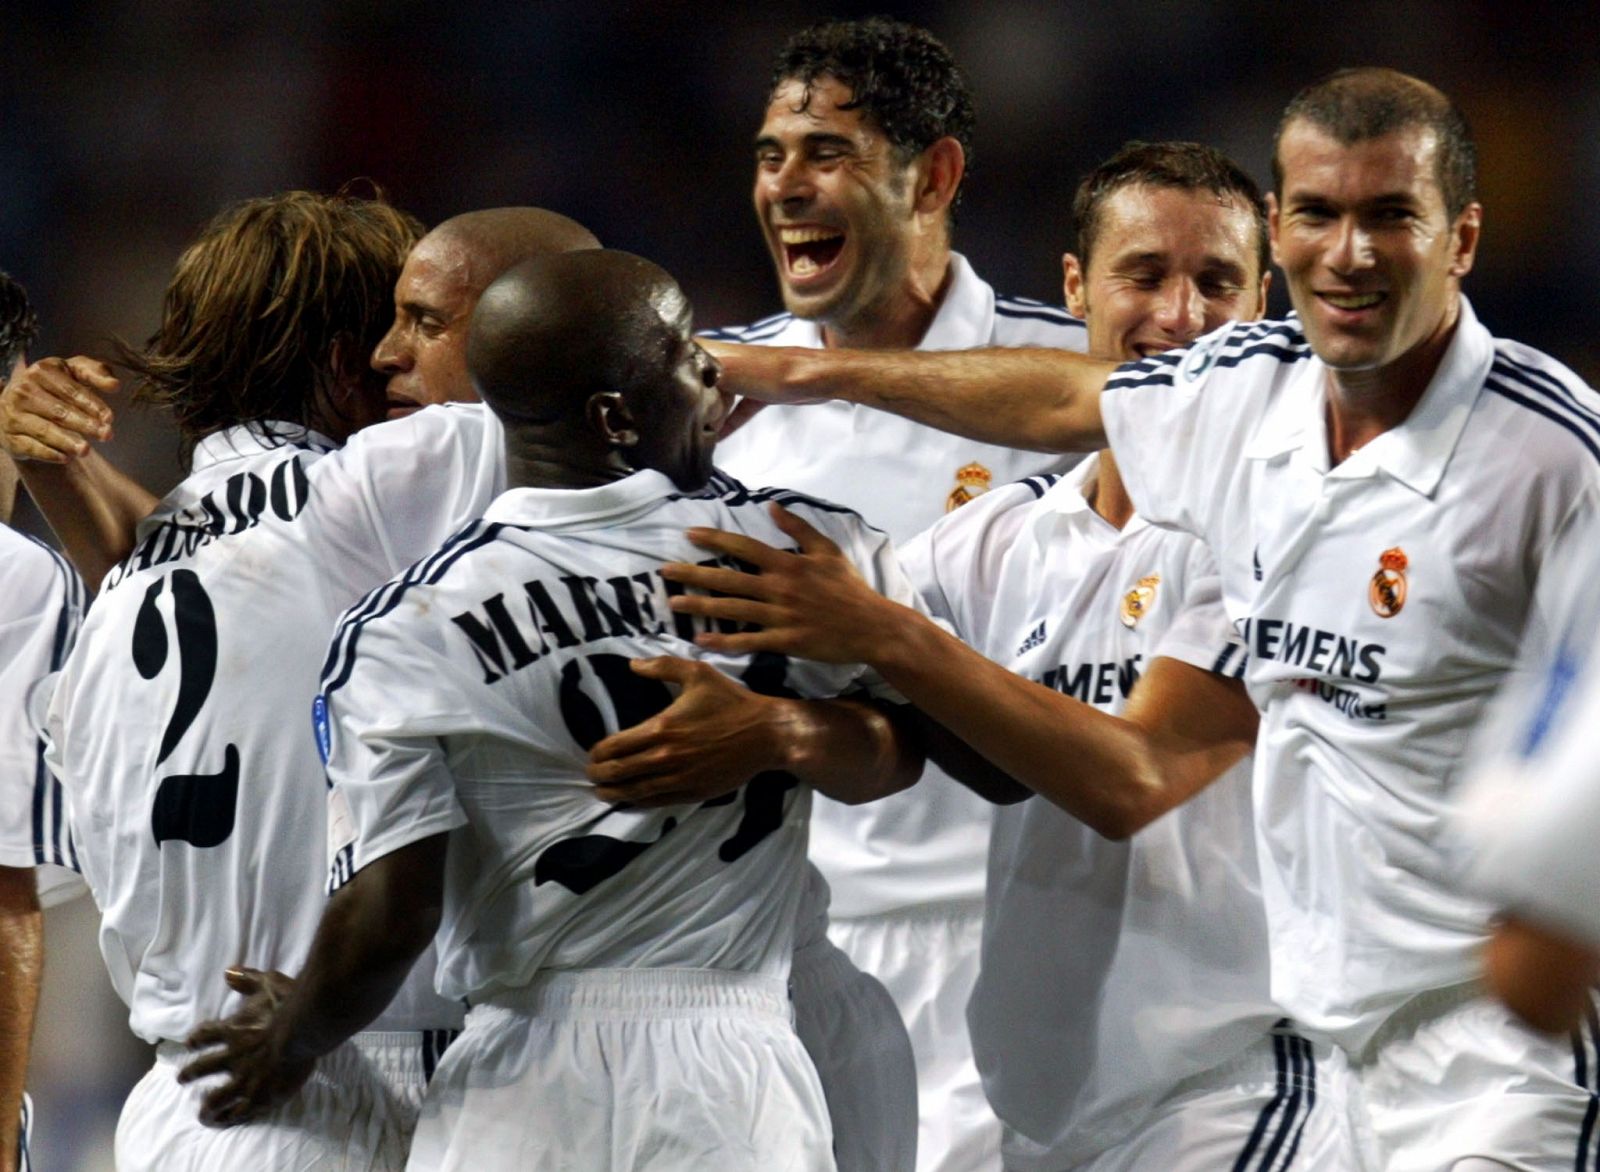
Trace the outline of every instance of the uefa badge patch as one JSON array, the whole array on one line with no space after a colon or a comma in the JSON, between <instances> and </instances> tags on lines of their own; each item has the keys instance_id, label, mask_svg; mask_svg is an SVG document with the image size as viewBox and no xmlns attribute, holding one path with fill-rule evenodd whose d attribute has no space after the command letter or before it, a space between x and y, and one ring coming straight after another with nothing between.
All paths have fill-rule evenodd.
<instances>
[{"instance_id":1,"label":"uefa badge patch","mask_svg":"<svg viewBox=\"0 0 1600 1172\"><path fill-rule=\"evenodd\" d=\"M989 490L994 474L980 463L972 462L958 469L955 475L956 487L947 495L946 512L951 512Z\"/></svg>"},{"instance_id":2,"label":"uefa badge patch","mask_svg":"<svg viewBox=\"0 0 1600 1172\"><path fill-rule=\"evenodd\" d=\"M1391 618L1398 614L1404 606L1407 594L1407 582L1405 571L1408 565L1408 558L1401 548L1395 547L1383 552L1379 557L1380 567L1369 582L1369 602L1375 613L1383 618Z\"/></svg>"},{"instance_id":3,"label":"uefa badge patch","mask_svg":"<svg viewBox=\"0 0 1600 1172\"><path fill-rule=\"evenodd\" d=\"M1137 584L1123 596L1119 609L1120 620L1124 626L1131 629L1136 627L1145 615L1153 608L1160 579L1159 575L1151 575L1139 579Z\"/></svg>"},{"instance_id":4,"label":"uefa badge patch","mask_svg":"<svg viewBox=\"0 0 1600 1172\"><path fill-rule=\"evenodd\" d=\"M324 765L328 762L331 750L331 734L326 701L320 693L313 701L312 710L312 723L319 755Z\"/></svg>"}]
</instances>

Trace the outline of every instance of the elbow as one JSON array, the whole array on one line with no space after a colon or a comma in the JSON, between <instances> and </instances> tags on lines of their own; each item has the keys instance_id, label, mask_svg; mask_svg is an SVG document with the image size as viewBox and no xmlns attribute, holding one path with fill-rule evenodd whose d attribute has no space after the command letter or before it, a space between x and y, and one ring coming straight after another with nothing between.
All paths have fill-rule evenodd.
<instances>
[{"instance_id":1,"label":"elbow","mask_svg":"<svg viewBox=\"0 0 1600 1172\"><path fill-rule=\"evenodd\" d=\"M1169 789L1158 770L1151 767L1139 770L1083 820L1102 837L1112 841L1126 841L1168 810L1170 806L1166 799Z\"/></svg>"}]
</instances>

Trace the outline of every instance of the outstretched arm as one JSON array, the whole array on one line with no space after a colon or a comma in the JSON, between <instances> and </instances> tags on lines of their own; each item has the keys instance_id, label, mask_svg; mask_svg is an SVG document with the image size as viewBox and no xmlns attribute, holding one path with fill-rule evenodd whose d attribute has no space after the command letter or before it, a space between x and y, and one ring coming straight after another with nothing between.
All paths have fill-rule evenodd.
<instances>
[{"instance_id":1,"label":"outstretched arm","mask_svg":"<svg viewBox=\"0 0 1600 1172\"><path fill-rule=\"evenodd\" d=\"M673 609L755 625L760 630L700 636L704 646L730 652L772 651L835 662L867 662L911 702L1008 775L1110 838L1124 838L1191 796L1250 751L1256 730L1256 712L1239 684L1174 660L1157 659L1131 695L1124 717L1114 717L1013 673L989 660L917 612L887 600L864 584L833 544L797 517L774 506L776 523L800 544L801 554L780 551L742 535L691 529L694 544L755 564L758 575L683 563L664 567L663 575L710 593L674 596Z\"/></svg>"},{"instance_id":2,"label":"outstretched arm","mask_svg":"<svg viewBox=\"0 0 1600 1172\"><path fill-rule=\"evenodd\" d=\"M1099 405L1099 395L1116 364L1069 351L1038 348L994 348L966 351L861 351L750 346L708 341L701 343L722 363L721 387L753 400L796 403L841 399L898 414L926 425L984 442L1046 452L1097 450L1107 445Z\"/></svg>"},{"instance_id":3,"label":"outstretched arm","mask_svg":"<svg viewBox=\"0 0 1600 1172\"><path fill-rule=\"evenodd\" d=\"M131 551L135 526L156 506L157 498L118 470L90 443L110 438L112 415L102 396L118 391L120 384L106 364L83 356L67 360L48 357L25 368L0 392L0 446L15 459L23 482L87 585L95 589L107 571Z\"/></svg>"},{"instance_id":4,"label":"outstretched arm","mask_svg":"<svg viewBox=\"0 0 1600 1172\"><path fill-rule=\"evenodd\" d=\"M809 700L759 695L705 662L667 657L633 661L635 673L679 686L675 701L656 716L604 739L592 749L588 774L601 800L649 807L703 801L731 792L761 772L786 771L827 796L852 804L874 800L912 785L920 774L923 760L922 742L908 716L891 706L861 699Z\"/></svg>"},{"instance_id":5,"label":"outstretched arm","mask_svg":"<svg viewBox=\"0 0 1600 1172\"><path fill-rule=\"evenodd\" d=\"M366 865L331 898L323 914L304 969L296 980L279 973L237 968L226 971L228 984L248 999L229 1019L204 1023L193 1031L187 1043L191 1049L207 1049L180 1072L180 1083L223 1072L229 1079L205 1095L200 1114L204 1124L224 1127L250 1121L291 1097L309 1077L316 1059L329 1052L377 1017L395 996L417 958L427 947L439 925L448 834L438 834L412 842Z\"/></svg>"},{"instance_id":6,"label":"outstretched arm","mask_svg":"<svg viewBox=\"0 0 1600 1172\"><path fill-rule=\"evenodd\" d=\"M1554 1034L1568 1031L1580 1026L1593 988L1600 979L1600 952L1565 933L1509 916L1495 927L1485 954L1485 973L1490 990L1532 1027Z\"/></svg>"}]
</instances>

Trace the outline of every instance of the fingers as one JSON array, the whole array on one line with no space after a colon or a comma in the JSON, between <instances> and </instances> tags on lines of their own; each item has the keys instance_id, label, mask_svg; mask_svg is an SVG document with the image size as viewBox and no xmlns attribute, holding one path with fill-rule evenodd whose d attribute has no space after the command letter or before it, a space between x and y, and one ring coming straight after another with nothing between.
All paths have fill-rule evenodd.
<instances>
[{"instance_id":1,"label":"fingers","mask_svg":"<svg viewBox=\"0 0 1600 1172\"><path fill-rule=\"evenodd\" d=\"M591 749L589 764L586 768L586 775L594 782L615 782L638 774L649 767L637 759L638 755L657 742L660 736L660 726L657 717L650 720L606 737Z\"/></svg>"},{"instance_id":2,"label":"fingers","mask_svg":"<svg viewBox=\"0 0 1600 1172\"><path fill-rule=\"evenodd\" d=\"M788 551L780 550L749 536L721 530L695 527L687 530L686 535L689 541L699 547L725 554L735 559L752 564L760 569L767 569L775 565L780 559L792 556Z\"/></svg>"},{"instance_id":3,"label":"fingers","mask_svg":"<svg viewBox=\"0 0 1600 1172\"><path fill-rule=\"evenodd\" d=\"M211 1020L202 1023L193 1030L184 1041L187 1048L199 1050L209 1046L225 1044L228 1036L228 1023L223 1020Z\"/></svg>"},{"instance_id":4,"label":"fingers","mask_svg":"<svg viewBox=\"0 0 1600 1172\"><path fill-rule=\"evenodd\" d=\"M714 670L696 661L673 656L663 656L631 660L629 666L634 673L642 677L680 685L688 685L701 679L705 671Z\"/></svg>"},{"instance_id":5,"label":"fingers","mask_svg":"<svg viewBox=\"0 0 1600 1172\"><path fill-rule=\"evenodd\" d=\"M186 1063L178 1073L177 1080L181 1083L186 1084L229 1070L238 1056L228 1046L224 1045L199 1055ZM193 1048L198 1031L190 1035L189 1045Z\"/></svg>"},{"instance_id":6,"label":"fingers","mask_svg":"<svg viewBox=\"0 0 1600 1172\"><path fill-rule=\"evenodd\" d=\"M790 614L787 610L765 602L733 597L715 597L699 595L680 595L669 598L669 605L674 612L733 621L741 624L769 627L782 622Z\"/></svg>"},{"instance_id":7,"label":"fingers","mask_svg":"<svg viewBox=\"0 0 1600 1172\"><path fill-rule=\"evenodd\" d=\"M796 539L803 553L807 555L840 554L840 549L836 544L802 518L775 501L768 505L769 513L777 526L788 535Z\"/></svg>"},{"instance_id":8,"label":"fingers","mask_svg":"<svg viewBox=\"0 0 1600 1172\"><path fill-rule=\"evenodd\" d=\"M76 356L66 361L66 365L73 377L102 394L118 392L121 388L121 383L108 364L100 360L85 356Z\"/></svg>"},{"instance_id":9,"label":"fingers","mask_svg":"<svg viewBox=\"0 0 1600 1172\"><path fill-rule=\"evenodd\" d=\"M264 1112L265 1107L253 1102L233 1080L207 1093L203 1098L200 1113L200 1121L207 1126L223 1128L244 1123Z\"/></svg>"},{"instance_id":10,"label":"fingers","mask_svg":"<svg viewBox=\"0 0 1600 1172\"><path fill-rule=\"evenodd\" d=\"M765 629L735 634L703 633L695 637L696 644L707 649L732 654L750 654L763 651L772 651L787 654L797 654L799 643L793 632L783 629Z\"/></svg>"},{"instance_id":11,"label":"fingers","mask_svg":"<svg viewBox=\"0 0 1600 1172\"><path fill-rule=\"evenodd\" d=\"M768 405L755 399L744 398L737 403L724 421L719 432L719 439L724 439L734 433Z\"/></svg>"},{"instance_id":12,"label":"fingers","mask_svg":"<svg viewBox=\"0 0 1600 1172\"><path fill-rule=\"evenodd\" d=\"M686 563L667 563L659 569L663 577L702 590L750 598L765 598L766 588L761 575L748 574L739 571Z\"/></svg>"},{"instance_id":13,"label":"fingers","mask_svg":"<svg viewBox=\"0 0 1600 1172\"><path fill-rule=\"evenodd\" d=\"M243 966L229 966L224 973L224 980L235 991L248 996L261 990L266 982L266 974L261 971Z\"/></svg>"}]
</instances>

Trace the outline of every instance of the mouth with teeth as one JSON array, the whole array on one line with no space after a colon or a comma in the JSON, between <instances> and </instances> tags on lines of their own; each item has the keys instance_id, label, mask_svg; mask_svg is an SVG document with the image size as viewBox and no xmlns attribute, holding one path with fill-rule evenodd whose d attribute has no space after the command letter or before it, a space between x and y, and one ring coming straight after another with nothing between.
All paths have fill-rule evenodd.
<instances>
[{"instance_id":1,"label":"mouth with teeth","mask_svg":"<svg viewBox=\"0 0 1600 1172\"><path fill-rule=\"evenodd\" d=\"M778 238L783 254L786 273L793 280L808 281L823 275L835 264L842 252L845 242L845 235L834 228L809 227L783 227L778 229Z\"/></svg>"},{"instance_id":2,"label":"mouth with teeth","mask_svg":"<svg viewBox=\"0 0 1600 1172\"><path fill-rule=\"evenodd\" d=\"M1375 307L1385 300L1386 296L1383 292L1374 292L1358 294L1337 294L1324 292L1318 295L1322 301L1336 309L1349 312L1355 312Z\"/></svg>"}]
</instances>

